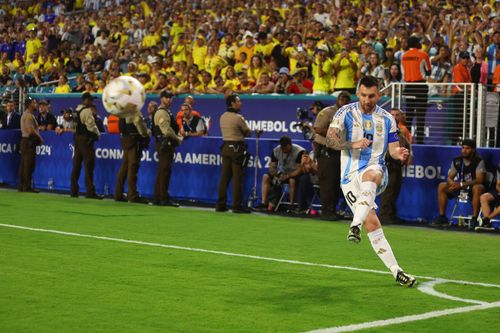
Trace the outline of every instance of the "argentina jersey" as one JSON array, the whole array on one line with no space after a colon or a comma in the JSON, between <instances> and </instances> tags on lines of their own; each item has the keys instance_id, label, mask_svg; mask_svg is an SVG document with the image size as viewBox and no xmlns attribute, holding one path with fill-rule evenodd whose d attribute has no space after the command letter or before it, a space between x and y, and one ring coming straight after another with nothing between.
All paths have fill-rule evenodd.
<instances>
[{"instance_id":1,"label":"argentina jersey","mask_svg":"<svg viewBox=\"0 0 500 333\"><path fill-rule=\"evenodd\" d=\"M342 150L341 155L341 175L343 184L349 183L353 176L357 176L368 167L374 165L379 165L385 172L385 165L384 158L389 143L398 141L396 124L394 119L391 114L377 105L372 114L364 114L359 108L358 101L347 105L338 110L329 127L340 129L347 142L355 142L365 138L373 142L368 148L362 149L356 149Z\"/></svg>"}]
</instances>

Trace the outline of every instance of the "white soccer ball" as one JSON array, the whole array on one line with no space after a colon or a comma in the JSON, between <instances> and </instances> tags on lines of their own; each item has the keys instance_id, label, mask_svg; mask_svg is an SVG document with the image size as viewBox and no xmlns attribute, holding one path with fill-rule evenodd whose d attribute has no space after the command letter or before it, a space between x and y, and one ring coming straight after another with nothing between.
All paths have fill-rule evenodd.
<instances>
[{"instance_id":1,"label":"white soccer ball","mask_svg":"<svg viewBox=\"0 0 500 333\"><path fill-rule=\"evenodd\" d=\"M144 105L146 96L144 86L136 79L130 76L121 76L110 81L103 90L102 99L104 107L107 112L119 117L124 117L139 112Z\"/></svg>"}]
</instances>

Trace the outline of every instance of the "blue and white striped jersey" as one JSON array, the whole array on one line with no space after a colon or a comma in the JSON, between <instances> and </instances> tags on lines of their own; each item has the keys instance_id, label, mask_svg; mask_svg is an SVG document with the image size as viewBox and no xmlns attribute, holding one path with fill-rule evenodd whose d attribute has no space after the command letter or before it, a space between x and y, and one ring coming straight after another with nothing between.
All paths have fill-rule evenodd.
<instances>
[{"instance_id":1,"label":"blue and white striped jersey","mask_svg":"<svg viewBox=\"0 0 500 333\"><path fill-rule=\"evenodd\" d=\"M385 164L384 159L389 143L398 141L397 128L395 121L391 114L377 105L372 114L364 114L359 108L359 103L357 102L346 105L337 111L329 127L340 129L348 142L355 142L360 140L364 137L372 141L371 147L363 149L357 149L343 150L341 153L341 167L342 183L345 184L349 183L353 176L357 175L369 166L374 165L379 165L385 170Z\"/></svg>"}]
</instances>

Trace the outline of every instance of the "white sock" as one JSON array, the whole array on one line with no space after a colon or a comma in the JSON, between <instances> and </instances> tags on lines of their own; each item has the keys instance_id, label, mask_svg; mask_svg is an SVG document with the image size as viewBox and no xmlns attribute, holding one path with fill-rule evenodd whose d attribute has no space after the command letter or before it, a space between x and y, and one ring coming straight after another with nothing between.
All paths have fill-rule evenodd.
<instances>
[{"instance_id":1,"label":"white sock","mask_svg":"<svg viewBox=\"0 0 500 333\"><path fill-rule=\"evenodd\" d=\"M397 271L402 269L399 266L391 248L383 232L382 227L374 231L367 233L369 239L371 243L374 250L382 261L386 266L392 273L394 277L396 277Z\"/></svg>"},{"instance_id":2,"label":"white sock","mask_svg":"<svg viewBox=\"0 0 500 333\"><path fill-rule=\"evenodd\" d=\"M361 226L365 221L369 213L373 206L376 196L376 191L377 187L376 183L369 181L361 182L361 186L360 190L361 194L358 199L355 210L353 220L350 227L357 226L361 227Z\"/></svg>"}]
</instances>

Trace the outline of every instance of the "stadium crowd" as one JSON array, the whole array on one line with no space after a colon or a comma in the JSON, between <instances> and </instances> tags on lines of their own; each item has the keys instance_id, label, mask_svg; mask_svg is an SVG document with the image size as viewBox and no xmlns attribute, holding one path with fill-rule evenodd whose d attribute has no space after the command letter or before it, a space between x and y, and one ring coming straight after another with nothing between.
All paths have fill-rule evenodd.
<instances>
[{"instance_id":1,"label":"stadium crowd","mask_svg":"<svg viewBox=\"0 0 500 333\"><path fill-rule=\"evenodd\" d=\"M431 58L432 69L427 82L450 82L454 80L453 69L467 53L470 59L465 66L472 75L465 78L474 82L499 84L500 77L500 1L426 0L401 1L389 0L320 1L302 0L169 1L87 0L8 1L0 5L0 85L8 87L22 86L46 88L40 92L101 92L109 80L124 74L138 77L149 92L171 91L176 94L214 94L232 91L243 93L304 93L327 94L343 90L354 93L358 80L366 74L379 78L381 86L404 79L400 67L402 55L408 48L408 38L414 36L419 37L422 48Z\"/></svg>"}]
</instances>

